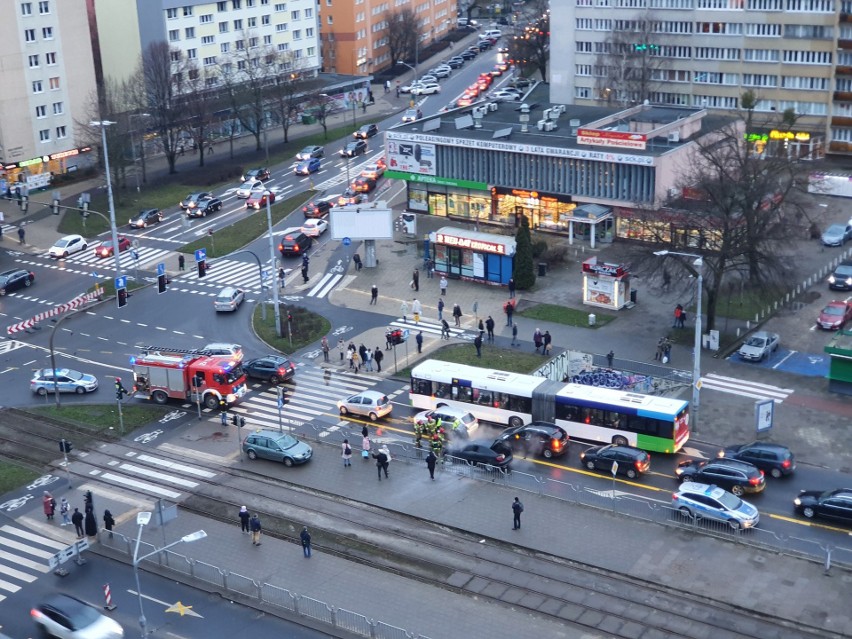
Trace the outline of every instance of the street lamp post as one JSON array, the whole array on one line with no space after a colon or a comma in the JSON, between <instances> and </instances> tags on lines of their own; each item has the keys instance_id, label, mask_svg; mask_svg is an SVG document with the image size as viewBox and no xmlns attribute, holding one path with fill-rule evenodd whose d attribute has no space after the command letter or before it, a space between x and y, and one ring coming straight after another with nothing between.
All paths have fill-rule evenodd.
<instances>
[{"instance_id":1,"label":"street lamp post","mask_svg":"<svg viewBox=\"0 0 852 639\"><path fill-rule=\"evenodd\" d=\"M703 263L703 257L697 254L683 253L665 250L653 252L658 256L677 255L694 258L693 264L697 271L697 287L693 366L692 383L692 405L690 411L691 416L690 425L692 431L697 434L699 407L700 403L701 367L700 363L701 353L702 307Z\"/></svg>"},{"instance_id":2,"label":"street lamp post","mask_svg":"<svg viewBox=\"0 0 852 639\"><path fill-rule=\"evenodd\" d=\"M118 278L121 273L117 231L115 217L115 210L109 163L106 131L106 127L116 123L111 121L103 120L99 121L91 121L89 126L96 126L101 128L102 141L108 198L109 217L115 265L115 274Z\"/></svg>"},{"instance_id":3,"label":"street lamp post","mask_svg":"<svg viewBox=\"0 0 852 639\"><path fill-rule=\"evenodd\" d=\"M133 555L133 567L140 613L139 621L142 639L146 639L148 635L147 630L147 622L144 611L138 571L138 566L146 559L154 555L162 552L180 543L190 543L205 538L207 535L203 529L184 536L180 539L161 548L152 551L140 557L138 554L140 545L143 528L149 523L152 516L152 512L138 512L137 516L138 532Z\"/></svg>"},{"instance_id":4,"label":"street lamp post","mask_svg":"<svg viewBox=\"0 0 852 639\"><path fill-rule=\"evenodd\" d=\"M414 85L417 81L417 76L418 78L416 65L412 66L405 62L401 60L396 63L406 66L414 72L414 79L412 83Z\"/></svg>"},{"instance_id":5,"label":"street lamp post","mask_svg":"<svg viewBox=\"0 0 852 639\"><path fill-rule=\"evenodd\" d=\"M277 337L282 338L282 333L279 300L279 287L277 281L276 259L270 201L272 197L271 192L267 190L264 194L266 201L267 222L269 238L269 248L271 275L270 280L272 283L274 311L274 317Z\"/></svg>"},{"instance_id":6,"label":"street lamp post","mask_svg":"<svg viewBox=\"0 0 852 639\"><path fill-rule=\"evenodd\" d=\"M135 138L135 129L133 126L133 117L149 117L150 113L129 114L129 121L131 132L131 142L134 168L134 172L136 183L136 189L138 193L140 190L139 173L136 164L137 164ZM140 158L143 177L143 182L146 182L144 158L144 132L142 133L140 145Z\"/></svg>"}]
</instances>

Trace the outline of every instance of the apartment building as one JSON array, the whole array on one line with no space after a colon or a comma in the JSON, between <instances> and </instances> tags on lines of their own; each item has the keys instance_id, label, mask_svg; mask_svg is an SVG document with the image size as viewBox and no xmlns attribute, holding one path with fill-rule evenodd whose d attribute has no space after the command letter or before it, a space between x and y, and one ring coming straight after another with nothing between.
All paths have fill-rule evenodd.
<instances>
[{"instance_id":1,"label":"apartment building","mask_svg":"<svg viewBox=\"0 0 852 639\"><path fill-rule=\"evenodd\" d=\"M836 153L852 153L852 0L567 0L551 3L551 33L569 36L551 39L551 59L560 62L551 68L551 99L558 103L588 105L629 104L646 99L653 104L695 107L731 112L741 107L740 96L750 90L757 96L756 112L768 115L793 110L798 118L793 126L766 132L790 141L800 156L819 156L823 149ZM634 60L645 59L649 78L640 95L613 82L616 44L635 47Z\"/></svg>"},{"instance_id":2,"label":"apartment building","mask_svg":"<svg viewBox=\"0 0 852 639\"><path fill-rule=\"evenodd\" d=\"M0 176L7 184L20 180L35 188L48 186L50 173L63 173L78 167L89 149L81 147L74 122L84 121L88 116L89 99L96 93L91 48L85 45L91 40L85 7L86 0L15 0L5 3L7 10L0 24L0 65L2 69L0 99Z\"/></svg>"},{"instance_id":3,"label":"apartment building","mask_svg":"<svg viewBox=\"0 0 852 639\"><path fill-rule=\"evenodd\" d=\"M207 71L209 86L216 86L223 65L243 63L252 59L252 51L273 51L280 54L284 66L300 73L314 75L320 66L319 30L316 0L88 0L93 4L98 28L103 76L120 80L125 78L137 68L143 51L153 42L165 41L173 48L175 59L191 59Z\"/></svg>"},{"instance_id":4,"label":"apartment building","mask_svg":"<svg viewBox=\"0 0 852 639\"><path fill-rule=\"evenodd\" d=\"M413 11L418 22L420 34L419 47L426 47L435 40L440 39L455 26L457 18L457 0L317 0L320 9L323 71L343 74L364 75L378 72L391 66L395 61L391 60L388 48L388 13L408 8Z\"/></svg>"}]
</instances>

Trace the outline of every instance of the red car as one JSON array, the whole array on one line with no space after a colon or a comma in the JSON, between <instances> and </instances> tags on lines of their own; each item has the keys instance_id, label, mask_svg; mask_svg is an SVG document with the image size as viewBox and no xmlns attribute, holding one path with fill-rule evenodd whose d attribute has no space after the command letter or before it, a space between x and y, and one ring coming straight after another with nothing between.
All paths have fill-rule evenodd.
<instances>
[{"instance_id":1,"label":"red car","mask_svg":"<svg viewBox=\"0 0 852 639\"><path fill-rule=\"evenodd\" d=\"M112 239L103 243L94 249L96 257L102 258L106 258L114 255L114 249ZM131 241L124 236L118 236L118 249L119 253L131 248Z\"/></svg>"},{"instance_id":2,"label":"red car","mask_svg":"<svg viewBox=\"0 0 852 639\"><path fill-rule=\"evenodd\" d=\"M852 317L852 304L841 300L834 300L827 304L821 311L818 318L818 323L819 327L827 330L840 330Z\"/></svg>"},{"instance_id":3,"label":"red car","mask_svg":"<svg viewBox=\"0 0 852 639\"><path fill-rule=\"evenodd\" d=\"M267 191L254 191L246 201L245 206L249 208L259 209L266 206L266 201ZM269 201L270 205L275 203L275 194L269 191Z\"/></svg>"}]
</instances>

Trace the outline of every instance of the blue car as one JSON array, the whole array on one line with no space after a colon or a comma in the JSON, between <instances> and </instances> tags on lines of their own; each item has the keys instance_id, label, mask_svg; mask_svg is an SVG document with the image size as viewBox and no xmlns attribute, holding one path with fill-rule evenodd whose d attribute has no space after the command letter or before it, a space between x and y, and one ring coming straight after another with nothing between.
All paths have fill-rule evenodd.
<instances>
[{"instance_id":1,"label":"blue car","mask_svg":"<svg viewBox=\"0 0 852 639\"><path fill-rule=\"evenodd\" d=\"M98 382L95 376L67 369L47 369L37 370L31 382L31 391L41 396L56 389L60 392L73 392L79 394L95 391L98 387Z\"/></svg>"},{"instance_id":2,"label":"blue car","mask_svg":"<svg viewBox=\"0 0 852 639\"><path fill-rule=\"evenodd\" d=\"M311 158L300 162L295 166L294 173L297 175L307 175L319 171L321 167L321 159L317 158Z\"/></svg>"}]
</instances>

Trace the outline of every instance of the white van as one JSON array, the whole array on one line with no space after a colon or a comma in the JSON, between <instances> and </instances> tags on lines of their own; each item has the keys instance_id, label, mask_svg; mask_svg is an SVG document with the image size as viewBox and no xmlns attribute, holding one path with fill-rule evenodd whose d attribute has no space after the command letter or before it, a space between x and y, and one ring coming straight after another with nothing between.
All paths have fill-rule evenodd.
<instances>
[{"instance_id":1,"label":"white van","mask_svg":"<svg viewBox=\"0 0 852 639\"><path fill-rule=\"evenodd\" d=\"M487 39L498 39L502 36L502 32L498 29L487 29L484 33L480 34L479 38L480 40Z\"/></svg>"}]
</instances>

